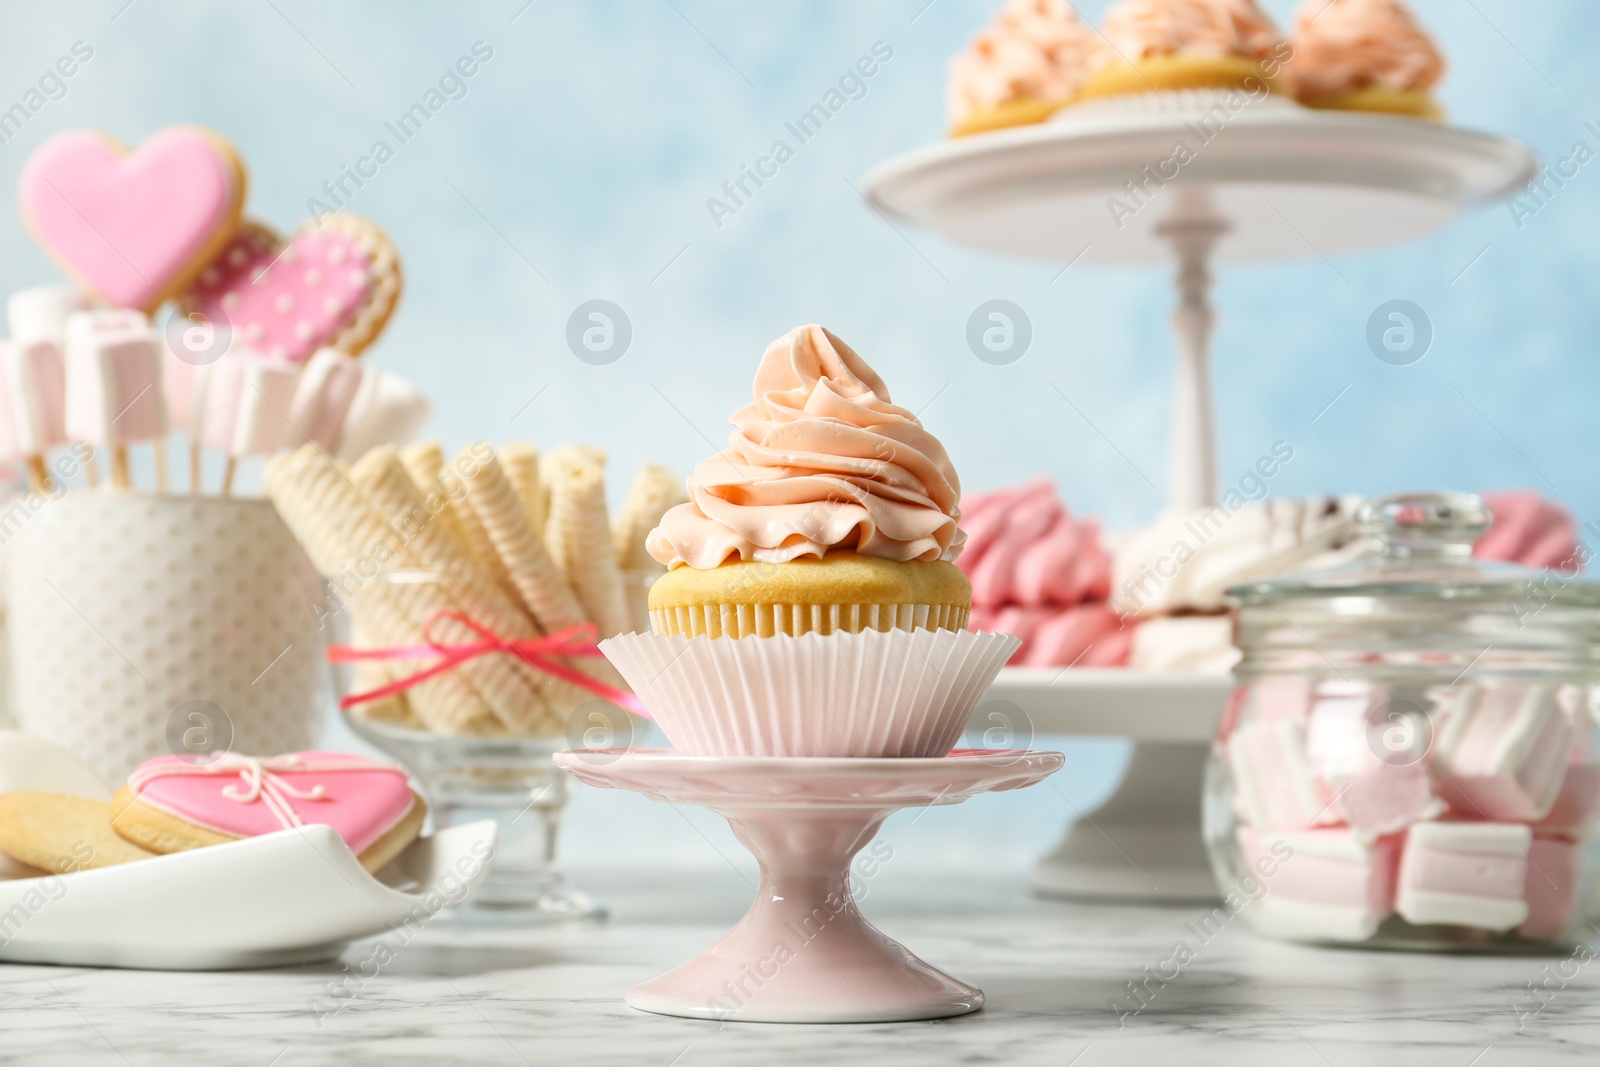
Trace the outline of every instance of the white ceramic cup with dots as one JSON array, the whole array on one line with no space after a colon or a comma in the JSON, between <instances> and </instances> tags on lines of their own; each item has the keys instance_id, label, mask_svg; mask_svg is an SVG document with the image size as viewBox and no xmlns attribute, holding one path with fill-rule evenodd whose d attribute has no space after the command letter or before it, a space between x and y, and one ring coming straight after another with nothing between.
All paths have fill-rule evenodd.
<instances>
[{"instance_id":1,"label":"white ceramic cup with dots","mask_svg":"<svg viewBox=\"0 0 1600 1067\"><path fill-rule=\"evenodd\" d=\"M267 501L91 491L67 493L16 514L0 509L0 537L6 544L12 712L22 729L70 749L110 782L121 781L141 761L168 753L201 753L223 749L262 756L312 747L328 712L330 692L321 578Z\"/></svg>"}]
</instances>

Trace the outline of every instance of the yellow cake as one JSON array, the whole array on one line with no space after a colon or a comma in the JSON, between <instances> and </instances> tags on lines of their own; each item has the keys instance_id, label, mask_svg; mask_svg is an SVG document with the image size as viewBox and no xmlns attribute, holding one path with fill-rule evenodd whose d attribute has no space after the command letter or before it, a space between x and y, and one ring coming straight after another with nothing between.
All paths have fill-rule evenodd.
<instances>
[{"instance_id":1,"label":"yellow cake","mask_svg":"<svg viewBox=\"0 0 1600 1067\"><path fill-rule=\"evenodd\" d=\"M706 571L680 566L656 581L648 595L652 628L656 633L739 637L787 634L906 630L961 630L966 627L971 605L971 583L954 564L943 561L897 561L868 557L849 551L831 551L820 559L803 558L780 564L735 560Z\"/></svg>"}]
</instances>

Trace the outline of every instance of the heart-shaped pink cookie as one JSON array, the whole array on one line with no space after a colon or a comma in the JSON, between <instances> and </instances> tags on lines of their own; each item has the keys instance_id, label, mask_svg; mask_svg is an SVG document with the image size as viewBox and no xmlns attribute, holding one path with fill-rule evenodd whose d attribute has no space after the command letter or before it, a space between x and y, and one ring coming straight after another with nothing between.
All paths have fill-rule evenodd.
<instances>
[{"instance_id":1,"label":"heart-shaped pink cookie","mask_svg":"<svg viewBox=\"0 0 1600 1067\"><path fill-rule=\"evenodd\" d=\"M371 222L352 215L335 215L305 226L284 244L262 225L246 222L230 244L205 268L184 295L184 308L220 317L245 344L266 355L302 363L321 347L335 347L353 356L372 343L393 313L401 288L400 262L388 237Z\"/></svg>"},{"instance_id":2,"label":"heart-shaped pink cookie","mask_svg":"<svg viewBox=\"0 0 1600 1067\"><path fill-rule=\"evenodd\" d=\"M168 853L315 824L330 826L371 871L381 867L416 836L426 810L410 788L405 770L395 765L345 753L310 751L260 759L227 752L205 763L176 756L162 757L140 764L113 802L112 826L120 836L158 853Z\"/></svg>"},{"instance_id":3,"label":"heart-shaped pink cookie","mask_svg":"<svg viewBox=\"0 0 1600 1067\"><path fill-rule=\"evenodd\" d=\"M45 248L77 280L112 306L151 310L184 286L217 252L236 230L245 192L244 170L231 146L216 133L192 127L172 127L156 133L131 153L105 135L88 131L71 131L50 138L33 153L20 174L19 197L23 220Z\"/></svg>"}]
</instances>

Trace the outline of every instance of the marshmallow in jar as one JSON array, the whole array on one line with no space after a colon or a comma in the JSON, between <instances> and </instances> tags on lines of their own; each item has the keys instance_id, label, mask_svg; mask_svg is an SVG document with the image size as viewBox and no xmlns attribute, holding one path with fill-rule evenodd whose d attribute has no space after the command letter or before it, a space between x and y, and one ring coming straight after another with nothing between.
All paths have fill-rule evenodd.
<instances>
[{"instance_id":1,"label":"marshmallow in jar","mask_svg":"<svg viewBox=\"0 0 1600 1067\"><path fill-rule=\"evenodd\" d=\"M1560 569L1544 571L1474 560L1471 546L1490 527L1490 511L1478 496L1438 493L1394 496L1364 504L1358 520L1378 553L1346 566L1250 583L1228 591L1238 610L1236 688L1213 750L1204 813L1207 844L1226 906L1265 934L1293 941L1429 950L1499 950L1586 944L1593 879L1584 852L1600 817L1600 764L1595 707L1600 645L1600 586L1579 574L1586 555L1577 545Z\"/></svg>"}]
</instances>

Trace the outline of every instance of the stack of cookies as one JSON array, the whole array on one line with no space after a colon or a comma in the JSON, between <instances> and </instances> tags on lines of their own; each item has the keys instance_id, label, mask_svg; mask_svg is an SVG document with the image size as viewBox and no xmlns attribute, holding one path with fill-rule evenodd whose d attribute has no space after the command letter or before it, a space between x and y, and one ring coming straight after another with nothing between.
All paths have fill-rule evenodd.
<instances>
[{"instance_id":1,"label":"stack of cookies","mask_svg":"<svg viewBox=\"0 0 1600 1067\"><path fill-rule=\"evenodd\" d=\"M418 649L434 642L450 645L532 641L590 625L597 639L645 628L643 590L661 569L644 550L645 534L683 497L678 478L662 466L645 466L615 520L607 512L604 453L587 446L567 446L542 455L533 444L506 444L497 449L480 441L448 460L437 443L374 448L346 468L311 445L276 457L266 468L265 491L329 584L328 617L347 612L357 648ZM351 710L369 719L445 735L563 737L572 710L599 698L588 688L542 670L519 655L498 651L477 656ZM430 665L400 656L359 664L353 692L384 691ZM622 681L602 658L559 659L562 667L619 689Z\"/></svg>"}]
</instances>

